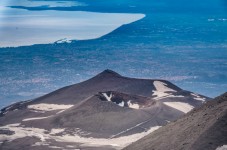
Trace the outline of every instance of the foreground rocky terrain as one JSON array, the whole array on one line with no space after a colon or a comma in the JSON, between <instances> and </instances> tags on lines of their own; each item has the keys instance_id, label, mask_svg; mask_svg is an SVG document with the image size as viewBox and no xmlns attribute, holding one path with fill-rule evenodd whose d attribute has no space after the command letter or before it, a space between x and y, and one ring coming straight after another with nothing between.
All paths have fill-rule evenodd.
<instances>
[{"instance_id":1,"label":"foreground rocky terrain","mask_svg":"<svg viewBox=\"0 0 227 150\"><path fill-rule=\"evenodd\" d=\"M180 119L169 124L159 129L145 137L134 143L125 148L124 150L184 150L227 150L227 93L226 93L208 102L201 107L197 108L190 112Z\"/></svg>"},{"instance_id":2,"label":"foreground rocky terrain","mask_svg":"<svg viewBox=\"0 0 227 150\"><path fill-rule=\"evenodd\" d=\"M106 70L90 79L81 83L65 87L46 95L30 101L19 102L2 109L0 116L0 148L5 150L10 149L36 150L43 149L65 149L69 150L76 149L87 150L96 149L100 150L117 149L121 149L145 136L164 125L181 117L194 108L199 107L206 102L209 98L192 92L186 91L165 80L135 79L122 76L115 72L110 70ZM179 125L170 130L178 130L177 133L183 128ZM190 121L195 124L203 128L201 123ZM135 146L135 148L140 149L140 146ZM167 136L169 139L174 140Z\"/></svg>"}]
</instances>

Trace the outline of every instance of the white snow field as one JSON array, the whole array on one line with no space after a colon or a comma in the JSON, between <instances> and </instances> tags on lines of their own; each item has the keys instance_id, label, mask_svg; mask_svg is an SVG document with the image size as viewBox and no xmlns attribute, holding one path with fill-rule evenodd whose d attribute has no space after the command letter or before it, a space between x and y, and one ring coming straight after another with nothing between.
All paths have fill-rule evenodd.
<instances>
[{"instance_id":1,"label":"white snow field","mask_svg":"<svg viewBox=\"0 0 227 150\"><path fill-rule=\"evenodd\" d=\"M107 139L101 138L95 138L89 137L91 138L82 137L75 132L74 135L65 134L61 136L54 135L65 131L65 129L52 129L50 132L44 129L35 128L23 127L18 123L19 124L11 124L4 126L0 127L0 129L5 129L16 132L12 135L2 135L0 138L0 142L6 140L11 141L19 138L30 137L36 137L40 139L41 140L32 146L35 146L46 145L48 140L54 140L58 142L67 142L71 143L76 141L78 143L82 143L87 145L98 146L96 147L103 146L113 146L117 149L120 149L128 145L133 142L137 141L139 139L160 128L160 126L151 127L148 131L134 134L117 138L111 138Z\"/></svg>"},{"instance_id":2,"label":"white snow field","mask_svg":"<svg viewBox=\"0 0 227 150\"><path fill-rule=\"evenodd\" d=\"M177 96L170 94L176 92L175 90L168 87L167 88L167 84L163 82L159 81L154 81L153 84L156 90L151 91L153 92L153 96L155 96L154 100L155 98L155 100L159 100L163 98L174 97L185 97L180 95Z\"/></svg>"},{"instance_id":3,"label":"white snow field","mask_svg":"<svg viewBox=\"0 0 227 150\"><path fill-rule=\"evenodd\" d=\"M185 113L187 113L193 109L194 107L187 103L181 102L164 102L164 104L171 107L176 109Z\"/></svg>"},{"instance_id":4,"label":"white snow field","mask_svg":"<svg viewBox=\"0 0 227 150\"><path fill-rule=\"evenodd\" d=\"M126 24L129 24L145 17L145 14L116 13L103 13L80 11L55 11L51 10L41 11L30 11L26 10L7 7L9 5L16 5L16 3L10 3L10 0L0 0L0 47L10 47L27 46L37 44L62 43L69 43L73 40L83 40L94 39L99 38ZM60 3L54 4L56 3L50 2L49 6L46 1L37 1L38 5L46 5L50 7L58 6ZM61 4L65 7L69 5L84 5L77 3L73 2L73 4L65 2ZM21 6L30 6L30 2L25 0L20 3Z\"/></svg>"}]
</instances>

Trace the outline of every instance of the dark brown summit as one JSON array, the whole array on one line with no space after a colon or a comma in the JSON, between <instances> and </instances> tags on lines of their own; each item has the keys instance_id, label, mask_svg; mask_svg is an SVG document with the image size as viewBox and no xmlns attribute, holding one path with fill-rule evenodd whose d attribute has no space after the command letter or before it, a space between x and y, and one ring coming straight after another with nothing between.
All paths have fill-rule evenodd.
<instances>
[{"instance_id":1,"label":"dark brown summit","mask_svg":"<svg viewBox=\"0 0 227 150\"><path fill-rule=\"evenodd\" d=\"M105 75L119 76L121 76L121 75L114 71L109 69L107 69L105 70L99 74L98 75L98 76Z\"/></svg>"}]
</instances>

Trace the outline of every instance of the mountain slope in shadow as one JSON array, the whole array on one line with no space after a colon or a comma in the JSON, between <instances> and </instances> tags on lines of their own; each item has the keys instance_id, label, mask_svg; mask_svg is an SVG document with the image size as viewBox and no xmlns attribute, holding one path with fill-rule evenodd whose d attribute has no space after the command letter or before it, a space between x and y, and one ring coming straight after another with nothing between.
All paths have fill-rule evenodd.
<instances>
[{"instance_id":1,"label":"mountain slope in shadow","mask_svg":"<svg viewBox=\"0 0 227 150\"><path fill-rule=\"evenodd\" d=\"M220 150L224 150L227 148L222 145L227 145L227 93L226 93L208 102L202 106L190 112L184 116L180 119L165 126L159 129L147 136L128 146L123 150L163 150L167 149L182 150L182 149L187 150L213 150L217 149Z\"/></svg>"}]
</instances>

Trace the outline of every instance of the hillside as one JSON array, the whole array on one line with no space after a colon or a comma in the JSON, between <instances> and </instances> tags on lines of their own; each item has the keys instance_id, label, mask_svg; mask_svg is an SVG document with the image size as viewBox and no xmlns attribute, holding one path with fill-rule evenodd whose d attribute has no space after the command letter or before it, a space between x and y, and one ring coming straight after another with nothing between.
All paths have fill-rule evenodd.
<instances>
[{"instance_id":1,"label":"hillside","mask_svg":"<svg viewBox=\"0 0 227 150\"><path fill-rule=\"evenodd\" d=\"M120 149L139 139L172 121L177 119L194 108L198 107L205 103L209 98L192 92L186 91L167 81L162 80L139 79L124 77L111 70L106 70L90 79L81 83L65 87L56 91L33 100L16 103L2 109L0 117L0 149L21 149L26 150L31 148L35 150L42 149L51 149L55 148L64 149Z\"/></svg>"},{"instance_id":2,"label":"hillside","mask_svg":"<svg viewBox=\"0 0 227 150\"><path fill-rule=\"evenodd\" d=\"M218 148L218 150L226 150L226 147L222 145L227 145L227 92L211 101L208 102L201 107L195 109L180 119L165 126L159 129L145 137L134 143L125 148L124 150L174 150L214 150Z\"/></svg>"}]
</instances>

